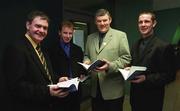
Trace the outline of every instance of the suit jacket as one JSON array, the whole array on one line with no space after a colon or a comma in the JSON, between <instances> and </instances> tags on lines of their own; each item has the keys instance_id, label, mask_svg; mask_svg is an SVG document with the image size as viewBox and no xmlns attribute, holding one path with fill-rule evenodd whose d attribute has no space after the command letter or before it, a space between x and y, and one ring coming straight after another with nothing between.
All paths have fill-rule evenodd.
<instances>
[{"instance_id":1,"label":"suit jacket","mask_svg":"<svg viewBox=\"0 0 180 111\"><path fill-rule=\"evenodd\" d=\"M72 77L79 77L79 75L84 73L83 70L84 72L83 68L76 62L82 62L83 60L83 52L81 48L73 43L70 43L70 57L67 56L64 50L61 46L59 40L57 40L53 46L49 48L48 53L49 56L53 67L53 70L56 75L57 76L61 77L64 76L69 77L68 73L69 71L68 72L69 68L68 70L69 65L71 65L72 73Z\"/></svg>"},{"instance_id":2,"label":"suit jacket","mask_svg":"<svg viewBox=\"0 0 180 111\"><path fill-rule=\"evenodd\" d=\"M16 42L7 48L3 59L3 69L6 80L7 95L9 99L7 104L11 106L7 107L11 109L8 110L16 111L14 110L21 111L49 111L50 108L53 102L52 100L54 99L54 98L50 96L49 89L47 86L50 82L43 66L40 60L33 47L29 41L25 36L23 39ZM46 54L44 53L48 67L49 70L52 77L53 78L54 78L52 74L53 73L50 62Z\"/></svg>"},{"instance_id":3,"label":"suit jacket","mask_svg":"<svg viewBox=\"0 0 180 111\"><path fill-rule=\"evenodd\" d=\"M141 40L141 39L136 42L132 48L131 55L132 53L132 65L142 66L146 66L147 67L147 71L144 73L146 77L146 79L144 82L136 84L134 83L131 84L131 104L135 107L137 107L139 103L141 106L139 107L143 108L143 107L147 109L141 109L143 110L141 111L146 110L148 109L148 111L152 110L155 111L161 111L162 106L163 102L164 92L164 86L168 83L174 79L173 74L169 72L168 67L167 61L165 57L165 49L167 45L168 44L164 42L159 39L155 36L153 35L142 53L142 55L139 54L140 48L139 48ZM151 108L155 108L156 109L151 109ZM140 111L142 110L137 110Z\"/></svg>"},{"instance_id":4,"label":"suit jacket","mask_svg":"<svg viewBox=\"0 0 180 111\"><path fill-rule=\"evenodd\" d=\"M59 40L58 40L49 48L48 52L52 63L53 69L54 72L57 77L61 77L65 76L66 77L70 77L69 74L69 66L71 67L72 73L72 78L78 77L81 75L79 74L84 74L86 73L83 67L76 62L82 62L83 60L83 53L82 49L78 46L71 42L70 45L70 56L68 57L65 52L63 48L61 46ZM78 91L72 92L66 97L61 99L57 105L59 106L59 110L68 111L80 111L80 96L81 88L79 87Z\"/></svg>"},{"instance_id":5,"label":"suit jacket","mask_svg":"<svg viewBox=\"0 0 180 111\"><path fill-rule=\"evenodd\" d=\"M96 97L97 81L97 79L99 79L100 91L101 89L102 97L106 100L115 99L123 96L124 85L124 81L121 74L118 70L118 68L123 68L126 66L125 65L129 64L131 59L128 42L126 35L124 32L120 31L110 28L108 32L107 32L105 36L102 44L100 48L99 47L99 33L97 32L90 35L88 37L86 45L85 55L84 60L89 60L92 62L93 62L98 59L106 59L111 62L108 70L104 72L98 72L100 73L92 72L92 76L91 93L92 97Z\"/></svg>"}]
</instances>

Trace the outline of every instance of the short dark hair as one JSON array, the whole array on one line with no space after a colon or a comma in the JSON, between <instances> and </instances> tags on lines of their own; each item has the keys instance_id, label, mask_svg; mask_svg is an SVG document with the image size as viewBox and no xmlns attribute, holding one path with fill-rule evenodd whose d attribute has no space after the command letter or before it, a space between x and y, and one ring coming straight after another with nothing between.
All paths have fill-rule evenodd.
<instances>
[{"instance_id":1,"label":"short dark hair","mask_svg":"<svg viewBox=\"0 0 180 111\"><path fill-rule=\"evenodd\" d=\"M152 11L143 11L141 12L140 12L139 16L141 16L143 14L150 14L152 16L151 20L154 21L156 21L156 17L154 12Z\"/></svg>"},{"instance_id":2,"label":"short dark hair","mask_svg":"<svg viewBox=\"0 0 180 111\"><path fill-rule=\"evenodd\" d=\"M47 20L48 24L50 20L48 16L46 16L48 15L44 13L44 12L36 10L37 11L34 11L30 12L27 16L27 20L28 22L32 22L34 18L38 17L37 16L41 17L41 19L46 20Z\"/></svg>"},{"instance_id":3,"label":"short dark hair","mask_svg":"<svg viewBox=\"0 0 180 111\"><path fill-rule=\"evenodd\" d=\"M61 32L62 28L63 27L65 27L63 26L74 29L74 25L71 21L67 20L65 20L61 22L59 29Z\"/></svg>"},{"instance_id":4,"label":"short dark hair","mask_svg":"<svg viewBox=\"0 0 180 111\"><path fill-rule=\"evenodd\" d=\"M105 9L98 9L95 14L95 18L99 16L103 16L107 14L111 19L111 15L109 11Z\"/></svg>"}]
</instances>

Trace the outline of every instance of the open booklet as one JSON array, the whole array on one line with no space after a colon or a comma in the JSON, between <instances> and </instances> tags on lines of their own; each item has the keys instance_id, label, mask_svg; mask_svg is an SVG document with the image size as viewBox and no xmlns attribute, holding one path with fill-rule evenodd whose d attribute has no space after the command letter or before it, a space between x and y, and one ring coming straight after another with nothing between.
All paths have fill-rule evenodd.
<instances>
[{"instance_id":1,"label":"open booklet","mask_svg":"<svg viewBox=\"0 0 180 111\"><path fill-rule=\"evenodd\" d=\"M100 67L104 65L105 63L106 62L101 60L97 60L95 61L91 64L87 65L89 64L85 64L83 63L79 62L77 63L81 65L89 72L95 69L97 68L95 67Z\"/></svg>"},{"instance_id":2,"label":"open booklet","mask_svg":"<svg viewBox=\"0 0 180 111\"><path fill-rule=\"evenodd\" d=\"M121 73L125 81L126 80L130 80L137 79L135 77L141 74L146 71L147 68L142 66L131 66L130 69L126 70L128 69L119 69L119 70Z\"/></svg>"},{"instance_id":3,"label":"open booklet","mask_svg":"<svg viewBox=\"0 0 180 111\"><path fill-rule=\"evenodd\" d=\"M73 91L78 90L79 82L83 82L91 76L89 75L85 76L84 78L80 79L78 77L74 78L71 79L66 81L60 82L56 84L48 85L49 86L58 86L60 88L68 90L71 89L75 90Z\"/></svg>"}]
</instances>

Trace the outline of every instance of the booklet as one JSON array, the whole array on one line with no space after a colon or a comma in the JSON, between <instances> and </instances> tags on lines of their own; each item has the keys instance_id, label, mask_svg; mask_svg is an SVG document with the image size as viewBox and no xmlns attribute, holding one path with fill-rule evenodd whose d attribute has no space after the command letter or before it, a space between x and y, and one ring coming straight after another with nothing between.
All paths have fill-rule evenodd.
<instances>
[{"instance_id":1,"label":"booklet","mask_svg":"<svg viewBox=\"0 0 180 111\"><path fill-rule=\"evenodd\" d=\"M91 76L89 75L87 76L86 76L82 79L80 79L77 77L66 81L60 82L56 84L48 85L49 86L58 86L58 87L66 90L70 90L77 91L78 89L79 83L82 82L83 82Z\"/></svg>"},{"instance_id":2,"label":"booklet","mask_svg":"<svg viewBox=\"0 0 180 111\"><path fill-rule=\"evenodd\" d=\"M95 69L97 68L95 67L100 67L104 65L105 63L106 62L101 60L97 60L95 61L91 64L87 65L89 64L85 64L83 63L79 62L77 63L81 65L89 72Z\"/></svg>"},{"instance_id":3,"label":"booklet","mask_svg":"<svg viewBox=\"0 0 180 111\"><path fill-rule=\"evenodd\" d=\"M121 73L125 81L126 80L131 80L135 79L135 77L141 74L146 71L147 68L142 66L131 66L129 70L125 69L119 69L119 70Z\"/></svg>"}]
</instances>

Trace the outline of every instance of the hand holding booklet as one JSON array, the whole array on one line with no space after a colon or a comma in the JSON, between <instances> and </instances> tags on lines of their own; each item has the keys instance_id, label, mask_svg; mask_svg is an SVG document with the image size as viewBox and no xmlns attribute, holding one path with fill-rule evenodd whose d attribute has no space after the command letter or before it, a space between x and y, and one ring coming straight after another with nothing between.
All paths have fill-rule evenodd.
<instances>
[{"instance_id":1,"label":"hand holding booklet","mask_svg":"<svg viewBox=\"0 0 180 111\"><path fill-rule=\"evenodd\" d=\"M100 67L104 65L105 63L106 62L101 60L97 60L95 61L91 64L87 65L89 64L85 64L83 63L79 62L77 63L81 65L89 72L95 69L97 68L95 67Z\"/></svg>"},{"instance_id":2,"label":"hand holding booklet","mask_svg":"<svg viewBox=\"0 0 180 111\"><path fill-rule=\"evenodd\" d=\"M84 78L80 79L78 77L65 81L57 83L58 84L48 85L49 86L58 86L60 88L69 90L67 89L73 89L75 91L76 90L77 91L78 90L79 82L83 82L90 76L85 76Z\"/></svg>"},{"instance_id":3,"label":"hand holding booklet","mask_svg":"<svg viewBox=\"0 0 180 111\"><path fill-rule=\"evenodd\" d=\"M136 78L136 76L140 75L141 74L146 71L147 68L142 66L131 66L130 69L119 69L119 70L121 73L125 81L126 80L132 80Z\"/></svg>"}]
</instances>

